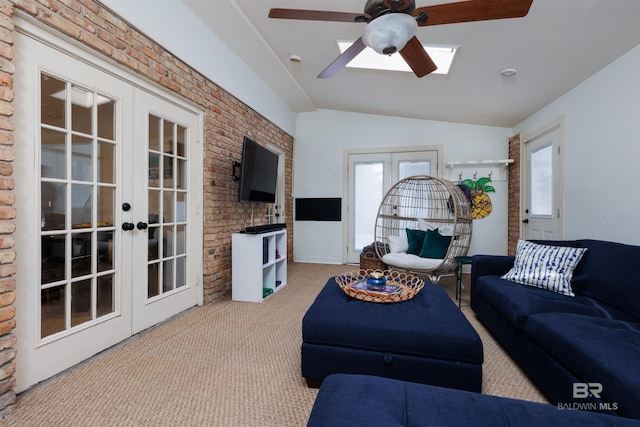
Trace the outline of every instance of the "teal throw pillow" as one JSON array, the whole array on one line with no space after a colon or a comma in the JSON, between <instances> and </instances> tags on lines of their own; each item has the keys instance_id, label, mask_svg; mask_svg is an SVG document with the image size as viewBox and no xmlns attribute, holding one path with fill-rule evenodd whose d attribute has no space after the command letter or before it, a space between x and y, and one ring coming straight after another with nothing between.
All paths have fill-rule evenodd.
<instances>
[{"instance_id":1,"label":"teal throw pillow","mask_svg":"<svg viewBox=\"0 0 640 427\"><path fill-rule=\"evenodd\" d=\"M408 229L407 227L406 232L407 236L408 244L407 254L419 255L422 249L425 236L425 231L420 230Z\"/></svg>"},{"instance_id":2,"label":"teal throw pillow","mask_svg":"<svg viewBox=\"0 0 640 427\"><path fill-rule=\"evenodd\" d=\"M446 256L451 240L451 236L443 236L439 234L438 229L433 230L427 230L424 239L422 247L418 255L424 258L442 259Z\"/></svg>"}]
</instances>

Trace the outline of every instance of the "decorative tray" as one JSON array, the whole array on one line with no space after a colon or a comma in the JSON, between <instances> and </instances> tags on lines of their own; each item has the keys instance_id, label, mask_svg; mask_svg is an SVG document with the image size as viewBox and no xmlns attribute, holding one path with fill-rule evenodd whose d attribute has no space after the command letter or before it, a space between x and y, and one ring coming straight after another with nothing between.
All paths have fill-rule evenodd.
<instances>
[{"instance_id":1,"label":"decorative tray","mask_svg":"<svg viewBox=\"0 0 640 427\"><path fill-rule=\"evenodd\" d=\"M361 269L334 277L339 286L346 295L363 301L379 303L393 303L406 301L412 299L424 287L424 280L418 277L404 272L383 270L367 270ZM387 283L380 285L372 286L367 282L371 276L377 279L383 277Z\"/></svg>"}]
</instances>

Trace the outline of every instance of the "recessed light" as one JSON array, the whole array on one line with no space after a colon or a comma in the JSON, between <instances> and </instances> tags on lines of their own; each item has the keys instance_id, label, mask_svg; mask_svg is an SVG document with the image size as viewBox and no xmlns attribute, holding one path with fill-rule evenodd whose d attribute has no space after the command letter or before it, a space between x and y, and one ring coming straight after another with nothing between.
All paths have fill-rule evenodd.
<instances>
[{"instance_id":1,"label":"recessed light","mask_svg":"<svg viewBox=\"0 0 640 427\"><path fill-rule=\"evenodd\" d=\"M298 63L302 62L302 58L299 56L294 54L289 57L290 62L294 63Z\"/></svg>"},{"instance_id":2,"label":"recessed light","mask_svg":"<svg viewBox=\"0 0 640 427\"><path fill-rule=\"evenodd\" d=\"M505 77L511 77L516 75L517 74L517 70L514 68L506 68L501 71L501 75Z\"/></svg>"}]
</instances>

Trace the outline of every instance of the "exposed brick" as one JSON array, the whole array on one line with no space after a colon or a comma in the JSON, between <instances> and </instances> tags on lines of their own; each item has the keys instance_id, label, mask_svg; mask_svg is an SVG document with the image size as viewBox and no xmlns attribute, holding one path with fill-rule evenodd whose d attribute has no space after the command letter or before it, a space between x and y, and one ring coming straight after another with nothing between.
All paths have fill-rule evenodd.
<instances>
[{"instance_id":1,"label":"exposed brick","mask_svg":"<svg viewBox=\"0 0 640 427\"><path fill-rule=\"evenodd\" d=\"M17 271L17 267L14 263L9 265L0 265L0 278L5 277L9 277L15 275Z\"/></svg>"},{"instance_id":2,"label":"exposed brick","mask_svg":"<svg viewBox=\"0 0 640 427\"><path fill-rule=\"evenodd\" d=\"M13 145L14 141L14 139L12 133L4 132L0 132L0 145Z\"/></svg>"},{"instance_id":3,"label":"exposed brick","mask_svg":"<svg viewBox=\"0 0 640 427\"><path fill-rule=\"evenodd\" d=\"M15 69L13 65L8 58L0 57L0 72L4 72L10 74L14 74Z\"/></svg>"},{"instance_id":4,"label":"exposed brick","mask_svg":"<svg viewBox=\"0 0 640 427\"><path fill-rule=\"evenodd\" d=\"M16 209L11 207L1 207L0 205L0 220L11 219L15 218L16 216Z\"/></svg>"},{"instance_id":5,"label":"exposed brick","mask_svg":"<svg viewBox=\"0 0 640 427\"><path fill-rule=\"evenodd\" d=\"M9 118L1 116L0 117L0 130L4 130L13 131L15 128L13 121Z\"/></svg>"},{"instance_id":6,"label":"exposed brick","mask_svg":"<svg viewBox=\"0 0 640 427\"><path fill-rule=\"evenodd\" d=\"M10 234L14 232L16 228L15 223L11 222L13 221L0 220L0 234Z\"/></svg>"},{"instance_id":7,"label":"exposed brick","mask_svg":"<svg viewBox=\"0 0 640 427\"><path fill-rule=\"evenodd\" d=\"M48 11L46 11L41 14L43 20L64 33L76 39L80 39L81 30L77 26L61 17Z\"/></svg>"},{"instance_id":8,"label":"exposed brick","mask_svg":"<svg viewBox=\"0 0 640 427\"><path fill-rule=\"evenodd\" d=\"M13 192L5 191L0 191L0 205L13 205L15 202L15 196Z\"/></svg>"},{"instance_id":9,"label":"exposed brick","mask_svg":"<svg viewBox=\"0 0 640 427\"><path fill-rule=\"evenodd\" d=\"M58 11L58 6L56 1L54 0L37 0L38 2L39 3L43 5L48 9L54 12Z\"/></svg>"},{"instance_id":10,"label":"exposed brick","mask_svg":"<svg viewBox=\"0 0 640 427\"><path fill-rule=\"evenodd\" d=\"M16 254L14 250L3 250L5 251L0 251L0 264L9 264L14 262L16 258Z\"/></svg>"},{"instance_id":11,"label":"exposed brick","mask_svg":"<svg viewBox=\"0 0 640 427\"><path fill-rule=\"evenodd\" d=\"M17 337L13 334L6 334L2 336L0 336L0 350L3 350L8 348L15 347L17 343Z\"/></svg>"},{"instance_id":12,"label":"exposed brick","mask_svg":"<svg viewBox=\"0 0 640 427\"><path fill-rule=\"evenodd\" d=\"M16 396L15 392L11 391L5 393L0 396L0 413L5 414L5 408L9 407L9 405L13 405L14 404L16 400ZM15 372L15 367L14 370Z\"/></svg>"},{"instance_id":13,"label":"exposed brick","mask_svg":"<svg viewBox=\"0 0 640 427\"><path fill-rule=\"evenodd\" d=\"M4 278L6 279L0 279L0 293L12 292L16 290L16 282L15 278L8 278L10 279Z\"/></svg>"},{"instance_id":14,"label":"exposed brick","mask_svg":"<svg viewBox=\"0 0 640 427\"><path fill-rule=\"evenodd\" d=\"M0 115L5 116L13 116L14 112L14 108L11 104L3 102L0 102Z\"/></svg>"},{"instance_id":15,"label":"exposed brick","mask_svg":"<svg viewBox=\"0 0 640 427\"><path fill-rule=\"evenodd\" d=\"M12 376L15 374L15 361L13 361L0 366L0 380L3 380Z\"/></svg>"},{"instance_id":16,"label":"exposed brick","mask_svg":"<svg viewBox=\"0 0 640 427\"><path fill-rule=\"evenodd\" d=\"M37 15L39 11L39 7L38 6L34 1L30 0L12 0L12 3L18 8L24 11L33 16Z\"/></svg>"},{"instance_id":17,"label":"exposed brick","mask_svg":"<svg viewBox=\"0 0 640 427\"><path fill-rule=\"evenodd\" d=\"M16 323L15 320L11 319L3 322L0 322L0 335L6 334L12 332L15 328Z\"/></svg>"},{"instance_id":18,"label":"exposed brick","mask_svg":"<svg viewBox=\"0 0 640 427\"><path fill-rule=\"evenodd\" d=\"M11 377L2 381L0 381L0 395L12 390L15 388L16 382L15 378Z\"/></svg>"},{"instance_id":19,"label":"exposed brick","mask_svg":"<svg viewBox=\"0 0 640 427\"><path fill-rule=\"evenodd\" d=\"M0 322L4 322L4 321L13 319L15 317L15 313L16 309L14 306L6 306L8 307L4 307L0 308Z\"/></svg>"},{"instance_id":20,"label":"exposed brick","mask_svg":"<svg viewBox=\"0 0 640 427\"><path fill-rule=\"evenodd\" d=\"M0 351L0 366L5 364L10 361L14 360L16 354L16 350L13 348L9 348L4 350Z\"/></svg>"},{"instance_id":21,"label":"exposed brick","mask_svg":"<svg viewBox=\"0 0 640 427\"><path fill-rule=\"evenodd\" d=\"M0 177L0 190L10 190L14 188L15 186L15 182L13 178L9 177ZM0 150L0 158L2 155L2 150Z\"/></svg>"}]
</instances>

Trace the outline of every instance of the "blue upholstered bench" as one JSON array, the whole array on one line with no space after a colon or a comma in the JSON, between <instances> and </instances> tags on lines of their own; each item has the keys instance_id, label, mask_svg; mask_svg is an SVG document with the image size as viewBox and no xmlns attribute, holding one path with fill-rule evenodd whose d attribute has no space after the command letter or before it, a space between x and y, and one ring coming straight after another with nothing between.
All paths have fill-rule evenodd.
<instances>
[{"instance_id":1,"label":"blue upholstered bench","mask_svg":"<svg viewBox=\"0 0 640 427\"><path fill-rule=\"evenodd\" d=\"M333 373L365 374L481 392L483 353L482 342L476 332L445 291L438 285L427 282L422 290L412 299L406 302L386 304L360 301L344 294L332 277L319 294L304 316L302 324L302 374L309 386L319 386L324 378Z\"/></svg>"},{"instance_id":2,"label":"blue upholstered bench","mask_svg":"<svg viewBox=\"0 0 640 427\"><path fill-rule=\"evenodd\" d=\"M556 406L498 397L463 391L370 376L336 374L326 378L319 391L308 421L307 427L349 427L404 426L408 427L427 426L489 426L493 427L548 426L578 427L591 426L618 426L623 427L640 426L640 421L593 412L562 409Z\"/></svg>"}]
</instances>

